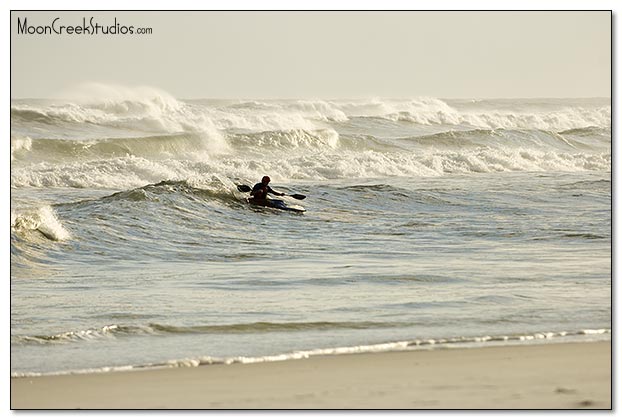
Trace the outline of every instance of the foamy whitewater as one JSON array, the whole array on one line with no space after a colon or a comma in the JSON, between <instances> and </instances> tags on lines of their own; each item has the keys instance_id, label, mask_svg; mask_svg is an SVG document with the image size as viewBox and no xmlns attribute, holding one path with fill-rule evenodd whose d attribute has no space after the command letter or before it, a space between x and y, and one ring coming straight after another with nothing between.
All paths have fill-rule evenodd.
<instances>
[{"instance_id":1,"label":"foamy whitewater","mask_svg":"<svg viewBox=\"0 0 622 420\"><path fill-rule=\"evenodd\" d=\"M13 376L293 359L324 354L611 339L611 108L609 99L540 99L456 100L435 98L347 100L181 100L155 88L94 85L84 86L58 100L21 99L11 101L11 372ZM307 195L306 200L284 199L307 208L303 214L249 206L235 185L255 183L269 174L274 190Z\"/></svg>"}]
</instances>

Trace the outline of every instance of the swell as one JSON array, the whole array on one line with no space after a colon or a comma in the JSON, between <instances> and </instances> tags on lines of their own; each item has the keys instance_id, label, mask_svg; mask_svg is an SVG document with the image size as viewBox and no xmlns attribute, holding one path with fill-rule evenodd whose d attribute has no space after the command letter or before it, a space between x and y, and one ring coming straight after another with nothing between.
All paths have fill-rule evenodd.
<instances>
[{"instance_id":1,"label":"swell","mask_svg":"<svg viewBox=\"0 0 622 420\"><path fill-rule=\"evenodd\" d=\"M20 122L25 124L33 122L40 122L53 125L58 122L64 120L55 117L44 110L39 109L21 108L12 106L10 112L12 122L20 123Z\"/></svg>"},{"instance_id":2,"label":"swell","mask_svg":"<svg viewBox=\"0 0 622 420\"><path fill-rule=\"evenodd\" d=\"M581 150L599 150L606 151L610 146L610 130L597 127L586 127L588 128L558 132L546 130L521 129L498 129L450 130L428 135L400 138L399 141L408 143L417 146L454 149L459 148L490 147L499 149L516 148L520 147L535 150L543 150L547 151L556 150L566 151ZM603 144L602 139L608 140L608 143Z\"/></svg>"},{"instance_id":3,"label":"swell","mask_svg":"<svg viewBox=\"0 0 622 420\"><path fill-rule=\"evenodd\" d=\"M38 206L18 207L11 210L11 256L13 262L25 262L37 260L37 250L41 250L44 243L66 242L72 240L84 244L81 234L95 219L101 224L110 219L113 224L129 216L137 226L143 226L147 235L153 227L148 225L152 222L154 208L161 214L169 214L173 222L181 219L191 220L198 225L205 219L205 212L224 205L235 209L244 205L243 197L239 194L232 181L224 184L218 178L210 180L206 179L193 183L189 181L164 181L95 198L76 201L61 202L51 205L46 204ZM116 231L116 226L109 226L108 233ZM102 234L98 241L105 241L106 234Z\"/></svg>"},{"instance_id":4,"label":"swell","mask_svg":"<svg viewBox=\"0 0 622 420\"><path fill-rule=\"evenodd\" d=\"M72 205L105 203L117 201L159 201L168 197L173 201L182 198L193 200L198 199L204 202L211 201L218 201L228 203L239 203L240 199L236 193L237 189L235 185L231 182L226 182L216 177L211 180L204 179L200 181L193 182L186 180L167 180L126 191L122 191L106 196L97 199L79 203L71 204Z\"/></svg>"},{"instance_id":5,"label":"swell","mask_svg":"<svg viewBox=\"0 0 622 420\"><path fill-rule=\"evenodd\" d=\"M122 325L113 324L98 328L91 328L82 330L70 331L47 335L17 335L11 337L11 344L54 344L71 343L79 341L89 341L134 336L149 335L218 334L256 334L276 332L297 332L331 330L354 330L401 327L409 325L404 323L360 322L289 322L283 323L261 322L253 323L213 325L179 326L151 323L142 326Z\"/></svg>"}]
</instances>

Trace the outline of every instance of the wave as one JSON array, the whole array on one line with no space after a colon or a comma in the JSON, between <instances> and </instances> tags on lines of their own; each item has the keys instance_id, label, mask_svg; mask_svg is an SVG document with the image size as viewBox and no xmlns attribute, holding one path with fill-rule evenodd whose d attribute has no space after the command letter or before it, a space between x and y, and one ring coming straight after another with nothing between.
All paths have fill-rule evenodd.
<instances>
[{"instance_id":1,"label":"wave","mask_svg":"<svg viewBox=\"0 0 622 420\"><path fill-rule=\"evenodd\" d=\"M82 85L70 92L65 93L67 99L53 100L14 101L11 106L11 121L16 133L21 135L20 130L25 130L34 135L35 133L76 132L77 139L84 140L97 139L108 133L120 133L122 137L133 137L146 134L166 135L177 133L201 133L214 139L220 139L221 133L207 113L196 112L196 108L174 98L164 91L150 87L126 87L91 83Z\"/></svg>"},{"instance_id":2,"label":"wave","mask_svg":"<svg viewBox=\"0 0 622 420\"><path fill-rule=\"evenodd\" d=\"M139 156L157 159L163 159L169 157L194 158L203 158L224 153L229 147L219 138L215 139L200 133L178 133L180 134L159 135L124 138L108 138L84 141L71 139L27 138L12 138L12 160L24 160L29 162L44 161L80 160L112 158L123 156Z\"/></svg>"},{"instance_id":3,"label":"wave","mask_svg":"<svg viewBox=\"0 0 622 420\"><path fill-rule=\"evenodd\" d=\"M498 104L490 103L483 109L451 106L452 101L428 97L423 97L406 100L377 99L353 101L334 100L330 101L284 101L279 103L255 102L255 101L236 104L234 109L239 109L286 114L292 112L316 121L343 122L359 119L378 119L396 122L407 122L426 126L439 125L467 126L488 129L534 129L552 131L570 130L593 126L598 127L611 127L611 114L609 105L591 103L564 105L551 101L552 107L543 107L539 102L528 108L518 101L510 107L504 100Z\"/></svg>"},{"instance_id":4,"label":"wave","mask_svg":"<svg viewBox=\"0 0 622 420\"><path fill-rule=\"evenodd\" d=\"M480 147L467 150L423 150L415 153L411 152L384 153L369 150L359 153L349 153L338 150L325 150L317 154L310 154L271 156L267 159L258 158L230 157L208 160L185 160L175 159L153 160L143 157L129 156L73 162L49 163L45 162L11 169L11 187L58 187L128 189L167 180L181 181L216 176L229 179L257 180L267 173L276 181L350 179L388 177L433 177L459 173L463 174L520 171L564 171L568 172L587 171L611 171L611 152L595 153L534 150L529 148L499 149Z\"/></svg>"},{"instance_id":5,"label":"wave","mask_svg":"<svg viewBox=\"0 0 622 420\"><path fill-rule=\"evenodd\" d=\"M259 179L267 173L275 180L311 180L395 176L441 176L445 174L511 171L572 171L611 170L611 131L610 108L597 101L546 102L494 101L472 104L434 98L418 98L407 100L376 99L355 101L291 100L269 101L179 100L160 90L152 88L126 88L104 85L89 85L63 101L14 100L11 106L12 130L11 137L11 186L16 187L53 187L129 189L166 180L184 180L216 175L231 179Z\"/></svg>"},{"instance_id":6,"label":"wave","mask_svg":"<svg viewBox=\"0 0 622 420\"><path fill-rule=\"evenodd\" d=\"M484 129L477 129L473 130L451 130L428 135L403 138L397 140L405 141L413 145L440 148L458 148L491 147L504 149L521 147L547 151L556 150L572 151L581 149L586 150L609 150L610 146L597 140L587 141L580 141L566 133L574 134L575 130L559 133L553 131L539 130L520 130L500 129L496 130ZM582 131L591 133L588 138L593 140L596 135L602 134L602 130L596 130Z\"/></svg>"},{"instance_id":7,"label":"wave","mask_svg":"<svg viewBox=\"0 0 622 420\"><path fill-rule=\"evenodd\" d=\"M43 161L68 161L112 158L130 156L161 160L169 158L180 158L196 160L204 160L216 157L254 154L259 157L268 153L324 153L328 149L344 149L349 152L363 153L367 151L392 152L411 150L415 147L434 148L439 150L472 149L479 147L510 149L520 147L547 151L610 150L610 133L597 128L587 128L578 130L571 130L560 133L538 130L493 130L485 129L463 130L449 130L427 135L421 135L382 140L372 135L340 134L333 129L264 131L251 133L230 133L224 137L213 138L202 133L178 133L159 135L81 140L54 138L35 138L16 136L11 137L11 160L32 162Z\"/></svg>"},{"instance_id":8,"label":"wave","mask_svg":"<svg viewBox=\"0 0 622 420\"><path fill-rule=\"evenodd\" d=\"M256 133L242 134L233 134L228 137L229 144L237 150L243 151L248 150L255 151L259 153L266 150L279 150L298 149L302 148L314 150L321 150L327 148L336 149L339 145L339 134L335 131L331 129L321 129L312 131L302 130L270 131Z\"/></svg>"},{"instance_id":9,"label":"wave","mask_svg":"<svg viewBox=\"0 0 622 420\"><path fill-rule=\"evenodd\" d=\"M128 87L90 83L81 85L64 95L65 99L45 101L13 100L11 106L11 119L14 126L23 127L36 122L47 127L87 124L92 126L162 134L185 132L210 132L215 136L225 130L273 131L284 130L312 130L330 127L358 119L380 119L429 126L465 126L488 129L533 129L555 131L578 129L585 127L611 127L610 105L604 103L580 102L558 103L554 101L543 107L541 103L488 101L486 108L465 107L462 102L423 97L405 100L385 99L374 99L354 101L334 100L288 100L256 101L181 100L160 89L145 86Z\"/></svg>"},{"instance_id":10,"label":"wave","mask_svg":"<svg viewBox=\"0 0 622 420\"><path fill-rule=\"evenodd\" d=\"M134 130L174 132L204 130L207 126L212 130L238 129L260 131L323 128L316 122L345 122L355 119L382 119L394 122L404 122L422 125L466 126L489 129L535 129L553 131L577 130L586 127L611 127L611 115L609 106L592 109L578 107L541 113L535 112L490 112L482 113L457 111L446 104L426 109L413 105L406 107L414 109L392 112L349 115L338 107L324 102L309 103L301 102L270 108L254 108L255 112L247 108L214 108L182 103L175 107L158 106L159 102L140 102L122 101L108 105L95 105L63 104L40 108L29 105L11 105L11 119L16 125L36 122L51 125L70 123L82 123ZM380 108L401 108L389 104Z\"/></svg>"},{"instance_id":11,"label":"wave","mask_svg":"<svg viewBox=\"0 0 622 420\"><path fill-rule=\"evenodd\" d=\"M404 111L383 116L382 118L425 125L453 125L458 126L465 125L475 127L494 129L534 129L550 131L559 131L575 129L592 126L605 127L610 127L611 123L610 107L601 107L596 109L574 108L544 113L522 112L488 112L484 113L470 112L466 113L453 110L427 113Z\"/></svg>"},{"instance_id":12,"label":"wave","mask_svg":"<svg viewBox=\"0 0 622 420\"><path fill-rule=\"evenodd\" d=\"M468 347L486 345L509 345L521 343L531 343L535 344L553 340L582 341L592 336L592 340L610 340L611 329L604 329L588 329L571 332L564 331L558 332L541 332L522 334L487 336L466 336L446 338L434 338L388 342L384 343L306 350L302 350L279 354L262 356L249 356L219 357L205 356L170 360L159 363L152 363L136 365L115 366L69 371L63 371L47 373L44 375L61 375L106 372L161 368L194 367L218 364L232 364L239 363L246 364L305 359L312 357L331 355L338 355L400 351L432 350L438 348ZM10 377L25 377L40 376L45 374L35 372L13 372ZM105 333L117 330L116 326L110 326Z\"/></svg>"},{"instance_id":13,"label":"wave","mask_svg":"<svg viewBox=\"0 0 622 420\"><path fill-rule=\"evenodd\" d=\"M52 241L64 241L71 238L71 234L59 220L54 211L50 206L44 206L39 208L16 211L11 209L11 228L12 232L24 235L29 235L35 232Z\"/></svg>"},{"instance_id":14,"label":"wave","mask_svg":"<svg viewBox=\"0 0 622 420\"><path fill-rule=\"evenodd\" d=\"M610 137L611 135L611 127L609 126L605 128L596 126L587 126L583 127L570 129L559 132L560 135L572 135L592 138L597 136L601 136Z\"/></svg>"},{"instance_id":15,"label":"wave","mask_svg":"<svg viewBox=\"0 0 622 420\"><path fill-rule=\"evenodd\" d=\"M32 147L32 139L27 136L11 135L11 161L15 160L15 153L22 153L31 151Z\"/></svg>"},{"instance_id":16,"label":"wave","mask_svg":"<svg viewBox=\"0 0 622 420\"><path fill-rule=\"evenodd\" d=\"M158 203L158 208L172 210L175 215L186 218L193 215L202 220L206 210L211 205L219 206L223 204L230 207L238 207L245 204L245 196L239 193L233 181L216 176L184 180L169 180L117 192L107 195L75 201L59 202L52 205L41 205L11 210L11 230L13 235L12 244L18 248L12 249L12 256L29 258L33 247L23 248L24 244L38 243L43 239L59 242L70 240L74 237L58 215L59 214L70 220L78 215L85 215L86 221L97 217L101 222L103 215L127 213L126 203L131 202L133 214L138 218L147 217L154 207L144 206L136 207L133 203L144 202ZM91 222L83 221L78 223L78 229Z\"/></svg>"},{"instance_id":17,"label":"wave","mask_svg":"<svg viewBox=\"0 0 622 420\"><path fill-rule=\"evenodd\" d=\"M242 324L207 325L191 326L177 326L152 323L142 326L107 325L100 328L92 328L83 330L71 331L50 335L24 335L11 337L11 344L54 344L117 338L124 336L141 335L186 334L239 334L306 331L317 330L332 330L349 329L353 330L398 327L409 325L402 323L365 322L289 322L283 323L261 322Z\"/></svg>"},{"instance_id":18,"label":"wave","mask_svg":"<svg viewBox=\"0 0 622 420\"><path fill-rule=\"evenodd\" d=\"M12 124L17 127L27 126L34 123L44 124L46 129L79 125L90 125L92 130L101 129L124 129L128 132L156 133L161 134L207 132L215 136L220 135L222 130L230 129L259 131L301 129L311 130L319 128L313 121L335 121L347 118L341 113L322 101L298 101L284 107L278 104L258 106L255 102L251 107L233 103L228 106L220 106L213 102L205 104L201 102L177 100L164 91L149 87L127 87L97 84L85 84L64 95L66 99L47 101L14 101L11 106L11 116Z\"/></svg>"},{"instance_id":19,"label":"wave","mask_svg":"<svg viewBox=\"0 0 622 420\"><path fill-rule=\"evenodd\" d=\"M84 204L89 205L93 203L105 203L117 201L160 201L160 198L169 195L182 196L192 199L198 199L208 201L214 200L224 202L228 204L235 203L242 201L238 196L236 184L229 180L224 180L216 175L210 178L177 181L175 180L168 180L125 191L119 192L93 200L88 200L76 203L68 203L63 206L74 206Z\"/></svg>"}]
</instances>

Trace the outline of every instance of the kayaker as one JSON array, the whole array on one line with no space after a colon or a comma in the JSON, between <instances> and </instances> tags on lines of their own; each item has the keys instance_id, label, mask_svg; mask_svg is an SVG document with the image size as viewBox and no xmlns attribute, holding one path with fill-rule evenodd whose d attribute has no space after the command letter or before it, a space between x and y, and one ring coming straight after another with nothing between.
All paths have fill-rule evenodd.
<instances>
[{"instance_id":1,"label":"kayaker","mask_svg":"<svg viewBox=\"0 0 622 420\"><path fill-rule=\"evenodd\" d=\"M250 193L251 197L249 201L254 204L263 205L267 205L267 194L269 193L278 196L283 196L286 194L279 192L275 191L269 186L270 180L269 176L264 176L260 183L255 184Z\"/></svg>"}]
</instances>

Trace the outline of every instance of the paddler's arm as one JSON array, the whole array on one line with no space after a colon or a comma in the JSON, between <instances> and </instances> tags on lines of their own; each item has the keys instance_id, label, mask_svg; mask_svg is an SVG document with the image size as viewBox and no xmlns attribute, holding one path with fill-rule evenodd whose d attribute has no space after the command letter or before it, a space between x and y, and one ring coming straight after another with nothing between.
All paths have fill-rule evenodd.
<instances>
[{"instance_id":1,"label":"paddler's arm","mask_svg":"<svg viewBox=\"0 0 622 420\"><path fill-rule=\"evenodd\" d=\"M282 193L274 191L270 186L267 186L268 190L268 193L270 193L277 196L284 196L285 194L286 193Z\"/></svg>"}]
</instances>

